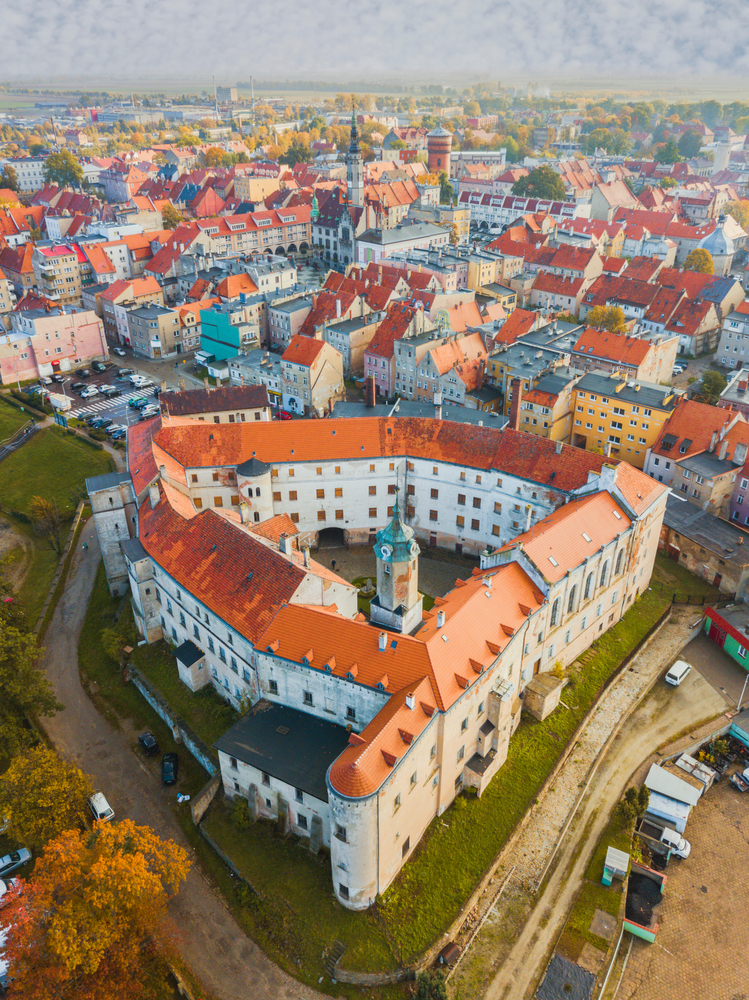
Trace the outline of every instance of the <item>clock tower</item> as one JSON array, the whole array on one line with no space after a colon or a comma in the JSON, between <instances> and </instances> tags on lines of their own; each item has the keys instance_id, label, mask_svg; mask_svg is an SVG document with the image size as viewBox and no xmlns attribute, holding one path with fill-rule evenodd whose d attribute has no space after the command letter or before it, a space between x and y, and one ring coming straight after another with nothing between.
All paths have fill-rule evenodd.
<instances>
[{"instance_id":1,"label":"clock tower","mask_svg":"<svg viewBox=\"0 0 749 1000\"><path fill-rule=\"evenodd\" d=\"M348 203L352 206L360 208L364 206L364 163L360 143L356 117L356 110L354 105L352 112L349 150L346 156L347 172L347 193Z\"/></svg>"},{"instance_id":2,"label":"clock tower","mask_svg":"<svg viewBox=\"0 0 749 1000\"><path fill-rule=\"evenodd\" d=\"M382 625L400 632L411 633L422 621L422 596L418 591L418 565L419 547L414 537L414 530L402 522L396 493L393 517L388 526L377 533L374 549L377 562L377 595L371 600L370 615L372 623Z\"/></svg>"}]
</instances>

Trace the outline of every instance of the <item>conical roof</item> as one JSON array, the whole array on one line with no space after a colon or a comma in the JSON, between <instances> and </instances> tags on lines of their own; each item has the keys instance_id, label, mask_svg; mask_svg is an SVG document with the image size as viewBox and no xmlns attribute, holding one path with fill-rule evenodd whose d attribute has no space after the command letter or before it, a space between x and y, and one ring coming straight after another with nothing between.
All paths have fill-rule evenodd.
<instances>
[{"instance_id":1,"label":"conical roof","mask_svg":"<svg viewBox=\"0 0 749 1000\"><path fill-rule=\"evenodd\" d=\"M427 133L427 138L433 137L437 137L441 138L448 137L452 138L452 133L440 126Z\"/></svg>"},{"instance_id":2,"label":"conical roof","mask_svg":"<svg viewBox=\"0 0 749 1000\"><path fill-rule=\"evenodd\" d=\"M708 250L712 257L721 256L732 256L735 252L735 246L733 240L724 231L725 221L723 224L716 226L713 232L706 237L700 242L699 247Z\"/></svg>"}]
</instances>

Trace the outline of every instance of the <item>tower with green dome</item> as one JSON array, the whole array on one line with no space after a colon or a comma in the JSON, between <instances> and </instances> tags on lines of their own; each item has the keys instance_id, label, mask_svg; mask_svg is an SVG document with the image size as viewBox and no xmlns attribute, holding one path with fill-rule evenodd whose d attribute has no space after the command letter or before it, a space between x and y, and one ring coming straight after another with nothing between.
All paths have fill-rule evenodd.
<instances>
[{"instance_id":1,"label":"tower with green dome","mask_svg":"<svg viewBox=\"0 0 749 1000\"><path fill-rule=\"evenodd\" d=\"M377 533L374 549L377 562L377 593L370 604L370 615L372 623L382 625L399 632L410 633L422 622L422 596L418 591L418 559L420 550L414 535L414 530L402 521L396 492L391 523Z\"/></svg>"}]
</instances>

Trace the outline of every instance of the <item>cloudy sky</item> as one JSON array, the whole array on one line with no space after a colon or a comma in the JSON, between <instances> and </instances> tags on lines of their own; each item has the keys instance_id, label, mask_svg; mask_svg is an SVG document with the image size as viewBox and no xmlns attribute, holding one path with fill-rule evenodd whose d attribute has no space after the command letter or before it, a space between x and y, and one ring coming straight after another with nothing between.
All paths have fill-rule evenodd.
<instances>
[{"instance_id":1,"label":"cloudy sky","mask_svg":"<svg viewBox=\"0 0 749 1000\"><path fill-rule=\"evenodd\" d=\"M737 89L749 81L749 1L726 3L721 0L435 0L225 0L29 0L1 0L3 35L0 75L1 79L87 77L210 79L212 73L223 83L247 79L332 79L415 75L449 83L451 73L506 81L570 77L731 77Z\"/></svg>"}]
</instances>

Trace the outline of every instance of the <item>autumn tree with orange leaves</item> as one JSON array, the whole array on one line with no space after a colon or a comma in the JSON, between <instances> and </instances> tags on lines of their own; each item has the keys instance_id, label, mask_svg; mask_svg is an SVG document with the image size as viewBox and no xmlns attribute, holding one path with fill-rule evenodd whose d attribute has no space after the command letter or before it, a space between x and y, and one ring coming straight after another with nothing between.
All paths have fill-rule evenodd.
<instances>
[{"instance_id":1,"label":"autumn tree with orange leaves","mask_svg":"<svg viewBox=\"0 0 749 1000\"><path fill-rule=\"evenodd\" d=\"M175 843L161 840L152 830L124 820L116 824L95 823L94 832L66 831L46 846L20 896L0 911L0 924L10 928L4 951L18 995L63 1000L109 1000L113 997L144 998L150 996L153 983L148 981L153 957L167 933L165 917L167 903L187 876L190 864L186 851Z\"/></svg>"}]
</instances>

